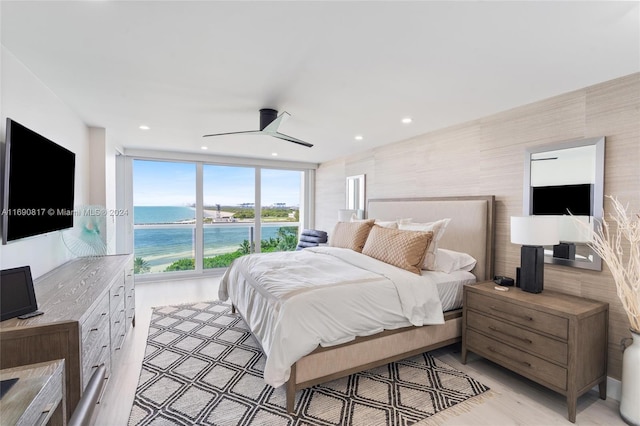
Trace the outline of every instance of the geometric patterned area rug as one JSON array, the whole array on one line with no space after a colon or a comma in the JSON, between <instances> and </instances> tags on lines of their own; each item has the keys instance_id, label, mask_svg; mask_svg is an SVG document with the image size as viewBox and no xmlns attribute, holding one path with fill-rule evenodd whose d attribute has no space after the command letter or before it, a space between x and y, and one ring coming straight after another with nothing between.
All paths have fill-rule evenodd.
<instances>
[{"instance_id":1,"label":"geometric patterned area rug","mask_svg":"<svg viewBox=\"0 0 640 426\"><path fill-rule=\"evenodd\" d=\"M239 315L231 314L230 305L217 301L154 308L139 381L128 425L218 425L222 426L337 425L415 425L439 412L463 404L468 400L487 391L488 387L426 353L299 391L296 395L295 416L285 410L285 386L274 388L263 381L264 354Z\"/></svg>"}]
</instances>

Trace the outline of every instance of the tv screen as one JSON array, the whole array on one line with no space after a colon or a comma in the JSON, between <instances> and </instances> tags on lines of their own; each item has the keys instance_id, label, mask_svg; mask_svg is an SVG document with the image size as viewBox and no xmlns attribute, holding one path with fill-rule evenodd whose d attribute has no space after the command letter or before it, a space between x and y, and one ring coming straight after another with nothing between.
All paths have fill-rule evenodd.
<instances>
[{"instance_id":1,"label":"tv screen","mask_svg":"<svg viewBox=\"0 0 640 426\"><path fill-rule=\"evenodd\" d=\"M3 220L3 245L10 241L72 227L73 223L75 168L75 153L59 145L7 117L5 148L5 164L3 204L2 216Z\"/></svg>"},{"instance_id":2,"label":"tv screen","mask_svg":"<svg viewBox=\"0 0 640 426\"><path fill-rule=\"evenodd\" d=\"M37 310L37 305L30 267L28 266L2 270L0 274L0 321L31 313Z\"/></svg>"},{"instance_id":3,"label":"tv screen","mask_svg":"<svg viewBox=\"0 0 640 426\"><path fill-rule=\"evenodd\" d=\"M574 215L585 216L593 216L592 208L593 190L593 184L576 184L572 185L542 186L532 188L532 215L566 215L570 213Z\"/></svg>"}]
</instances>

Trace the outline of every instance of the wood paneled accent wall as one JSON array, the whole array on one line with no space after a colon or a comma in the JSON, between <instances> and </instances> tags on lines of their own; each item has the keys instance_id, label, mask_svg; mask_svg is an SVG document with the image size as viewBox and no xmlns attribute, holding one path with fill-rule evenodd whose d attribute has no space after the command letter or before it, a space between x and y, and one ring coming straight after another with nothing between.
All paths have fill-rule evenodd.
<instances>
[{"instance_id":1,"label":"wood paneled accent wall","mask_svg":"<svg viewBox=\"0 0 640 426\"><path fill-rule=\"evenodd\" d=\"M316 174L316 228L331 232L337 220L337 210L345 206L345 176L366 174L366 198L472 195L496 195L495 273L514 277L519 262L520 247L509 243L509 216L522 214L525 148L557 142L599 136L606 136L605 165L605 194L617 196L634 211L640 211L640 72L482 118L321 164ZM628 321L618 298L612 276L605 264L602 272L546 264L545 269L545 288L607 302L610 306L608 376L620 379L622 354L619 343L623 337L630 337ZM610 207L605 199L605 216Z\"/></svg>"}]
</instances>

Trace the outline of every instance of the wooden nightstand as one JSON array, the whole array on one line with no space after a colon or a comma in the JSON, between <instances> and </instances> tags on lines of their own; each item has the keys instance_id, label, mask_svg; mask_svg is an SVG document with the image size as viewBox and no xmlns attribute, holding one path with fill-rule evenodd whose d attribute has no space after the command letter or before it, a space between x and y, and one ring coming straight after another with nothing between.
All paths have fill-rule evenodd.
<instances>
[{"instance_id":1,"label":"wooden nightstand","mask_svg":"<svg viewBox=\"0 0 640 426\"><path fill-rule=\"evenodd\" d=\"M466 363L467 352L471 351L567 397L569 421L575 422L577 398L598 384L601 399L606 399L607 336L608 322L608 304L548 290L538 294L524 292L516 287L509 287L509 291L498 291L493 288L497 285L491 281L465 287L464 294L462 338L462 364Z\"/></svg>"}]
</instances>

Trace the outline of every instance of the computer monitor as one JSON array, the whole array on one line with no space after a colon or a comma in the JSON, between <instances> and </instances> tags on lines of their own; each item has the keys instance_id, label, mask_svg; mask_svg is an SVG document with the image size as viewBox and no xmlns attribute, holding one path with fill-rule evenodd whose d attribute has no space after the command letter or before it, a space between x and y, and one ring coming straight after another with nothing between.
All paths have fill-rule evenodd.
<instances>
[{"instance_id":1,"label":"computer monitor","mask_svg":"<svg viewBox=\"0 0 640 426\"><path fill-rule=\"evenodd\" d=\"M0 322L15 317L26 318L42 314L38 309L31 272L29 265L20 267L2 270L0 274Z\"/></svg>"}]
</instances>

